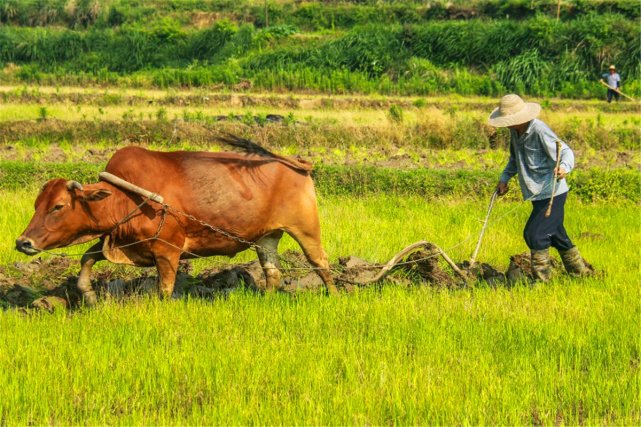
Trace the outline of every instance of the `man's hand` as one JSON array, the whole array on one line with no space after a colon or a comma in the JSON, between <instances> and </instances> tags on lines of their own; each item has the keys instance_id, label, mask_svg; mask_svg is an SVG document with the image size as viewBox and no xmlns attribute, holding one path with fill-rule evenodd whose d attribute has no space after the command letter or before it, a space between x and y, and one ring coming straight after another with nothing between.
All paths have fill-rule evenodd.
<instances>
[{"instance_id":1,"label":"man's hand","mask_svg":"<svg viewBox=\"0 0 641 427\"><path fill-rule=\"evenodd\" d=\"M508 192L509 188L507 183L499 182L496 188L496 189L498 196L502 196Z\"/></svg>"},{"instance_id":2,"label":"man's hand","mask_svg":"<svg viewBox=\"0 0 641 427\"><path fill-rule=\"evenodd\" d=\"M554 173L557 180L561 180L565 178L567 174L567 172L563 167L559 167L554 169Z\"/></svg>"}]
</instances>

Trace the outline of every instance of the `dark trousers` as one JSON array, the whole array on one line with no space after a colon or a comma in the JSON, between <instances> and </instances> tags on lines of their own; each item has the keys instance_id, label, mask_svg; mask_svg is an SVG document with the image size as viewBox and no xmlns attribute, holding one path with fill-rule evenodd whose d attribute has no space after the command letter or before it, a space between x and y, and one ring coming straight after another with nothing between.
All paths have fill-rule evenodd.
<instances>
[{"instance_id":1,"label":"dark trousers","mask_svg":"<svg viewBox=\"0 0 641 427\"><path fill-rule=\"evenodd\" d=\"M523 235L527 245L531 250L541 250L549 248L551 246L559 250L566 250L570 249L574 246L567 234L563 224L564 220L564 207L568 192L555 196L550 217L545 218L545 213L548 207L550 199L538 200L532 202L533 208L532 212L525 226Z\"/></svg>"},{"instance_id":2,"label":"dark trousers","mask_svg":"<svg viewBox=\"0 0 641 427\"><path fill-rule=\"evenodd\" d=\"M611 89L608 89L607 92L607 102L610 103L613 97L615 98L618 103L620 95L618 92Z\"/></svg>"}]
</instances>

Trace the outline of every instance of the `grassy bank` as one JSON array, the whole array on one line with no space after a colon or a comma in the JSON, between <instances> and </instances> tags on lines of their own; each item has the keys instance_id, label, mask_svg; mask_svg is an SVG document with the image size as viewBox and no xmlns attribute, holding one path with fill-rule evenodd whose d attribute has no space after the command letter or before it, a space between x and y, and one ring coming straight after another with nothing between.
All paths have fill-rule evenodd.
<instances>
[{"instance_id":1,"label":"grassy bank","mask_svg":"<svg viewBox=\"0 0 641 427\"><path fill-rule=\"evenodd\" d=\"M307 93L252 91L241 93L212 88L187 88L149 89L112 86L95 87L67 85L7 85L0 86L0 98L7 104L36 104L46 106L50 104L84 105L99 107L105 107L123 104L134 106L194 107L210 108L225 107L266 107L299 110L314 109L328 111L329 109L352 110L389 108L393 104L405 108L429 106L448 111L491 110L496 107L497 97L463 96L457 94L425 97L418 96L366 95L348 95L334 94L328 95ZM587 111L609 113L635 113L639 107L632 102L605 103L605 97L597 100L579 100L555 97L551 98L540 98L537 102L543 102L546 110L557 111L580 112Z\"/></svg>"},{"instance_id":2,"label":"grassy bank","mask_svg":"<svg viewBox=\"0 0 641 427\"><path fill-rule=\"evenodd\" d=\"M243 95L195 90L175 91L131 91L112 87L101 90L67 87L1 87L0 95L6 102L0 106L0 143L9 146L0 151L0 159L28 160L16 153L38 153L59 162L80 159L79 151L105 151L127 144L143 144L164 149L216 149L215 136L221 132L235 133L276 151L302 155L315 162L330 159L330 163L357 163L362 159L384 161L397 156L406 156L422 167L420 160L431 155L430 151L439 149L470 150L506 149L509 136L507 130L491 128L486 119L498 102L496 98L454 96L448 97L321 96L261 93ZM612 103L543 98L530 98L543 106L541 118L565 141L584 158L596 152L622 156L613 159L613 167L625 163L638 166L640 141L638 109L633 102ZM66 159L45 152L55 144L62 146Z\"/></svg>"},{"instance_id":3,"label":"grassy bank","mask_svg":"<svg viewBox=\"0 0 641 427\"><path fill-rule=\"evenodd\" d=\"M412 169L384 168L368 166L344 166L318 165L313 172L317 190L322 195L360 196L366 194L381 194L415 195L429 199L448 198L471 199L475 200L489 198L496 185L501 169L483 170ZM98 173L104 169L104 163L38 163L7 161L0 161L0 188L7 190L29 188L35 192L44 182L56 177L62 177L88 183L97 181ZM611 170L593 169L575 171L568 177L568 181L573 190L574 197L586 202L604 200L622 200L636 202L641 198L641 183L639 171L620 168ZM520 196L517 183L513 182L512 200L518 200Z\"/></svg>"},{"instance_id":4,"label":"grassy bank","mask_svg":"<svg viewBox=\"0 0 641 427\"><path fill-rule=\"evenodd\" d=\"M638 224L629 219L638 216L638 207L630 203L585 204L569 199L565 227L586 258L605 274L602 278L575 280L559 277L546 286L491 289L482 285L463 291L439 291L423 287L400 289L391 284L332 299L316 294L258 296L241 292L213 301L198 300L162 301L134 298L120 303L102 302L95 308L68 313L22 315L14 311L0 311L0 361L5 368L0 375L0 415L7 424L298 424L626 424L639 423L639 343L635 325L640 313L638 302ZM349 254L383 262L409 242L426 239L441 245L456 261L469 258L487 205L479 202L438 200L427 203L421 198L381 195L359 198L334 196L320 198L324 245L332 258ZM526 250L519 233L529 213L527 204L501 201L496 205L479 260L506 267L508 255ZM32 194L24 190L4 192L2 198L14 202L2 206L2 235L17 235L30 214ZM10 247L0 248L5 265Z\"/></svg>"},{"instance_id":5,"label":"grassy bank","mask_svg":"<svg viewBox=\"0 0 641 427\"><path fill-rule=\"evenodd\" d=\"M77 2L58 12L51 6L33 12L35 29L15 21L20 9L8 2L0 11L0 20L13 25L0 26L0 61L4 81L31 83L90 85L113 85L135 87L222 87L238 91L254 88L273 91L311 91L325 93L371 93L405 95L455 94L497 96L506 92L517 92L532 95L595 99L604 93L597 80L612 62L624 72L625 89L637 98L641 87L637 78L639 49L638 16L630 17L620 13L587 13L560 20L543 13L514 20L514 15L496 8L493 19L480 19L472 12L462 12L469 19L447 20L421 15L441 2L427 6L412 2L395 5L409 13L395 20L393 13L385 22L361 16L344 29L335 27L336 13L346 8L321 3L305 11L313 14L302 18L314 21L301 29L295 24L302 16L273 17L278 24L254 21L242 9L228 21L217 14L204 15L204 26L184 25L197 16L185 12L183 17L158 17L157 10L151 9L132 23L118 22L111 25L87 22L67 28L52 24L69 9L82 10ZM361 7L359 13L366 14L387 10L387 6L369 6L368 13ZM325 12L332 14L331 22L319 25L317 17ZM83 16L88 17L101 11L98 1ZM44 11L47 20L35 19ZM114 5L111 16L119 16ZM13 16L2 17L9 10Z\"/></svg>"},{"instance_id":6,"label":"grassy bank","mask_svg":"<svg viewBox=\"0 0 641 427\"><path fill-rule=\"evenodd\" d=\"M498 131L486 125L487 113L448 113L436 108L402 113L405 118L401 124L391 120L389 112L381 111L354 112L343 114L337 111L328 114L322 112L304 113L269 109L229 110L221 116L196 110L173 112L170 121L167 110L156 109L131 113L126 109L115 110L121 118L106 118L105 114L114 110L88 111L94 118L87 118L87 111L79 113L78 120L60 120L55 118L56 108L36 107L22 120L0 121L0 143L42 149L53 143L76 147L97 146L104 149L129 144L145 144L172 150L185 148L202 149L217 148L216 137L219 132L228 132L247 138L275 151L292 148L300 154L309 156L311 150L347 150L388 150L388 157L397 154L392 150L400 147L415 151L441 149L506 149L510 134L503 129ZM575 150L598 150L637 151L640 147L639 120L630 115L585 114L557 115L544 114L543 118L555 132ZM15 119L17 115L0 108L0 116ZM281 114L278 124L270 123L268 114ZM12 154L7 151L3 151L1 159Z\"/></svg>"},{"instance_id":7,"label":"grassy bank","mask_svg":"<svg viewBox=\"0 0 641 427\"><path fill-rule=\"evenodd\" d=\"M140 24L154 24L158 21L174 20L184 28L202 28L218 19L251 22L260 27L272 25L287 25L313 30L349 29L355 25L373 23L390 24L400 21L408 23L419 23L426 20L456 20L480 17L488 19L509 16L513 19L531 18L539 14L555 16L558 6L555 0L539 0L529 3L513 0L498 2L491 0L454 0L446 2L438 0L406 0L398 1L358 0L327 1L320 3L295 0L273 0L266 3L262 0L185 0L169 2L162 0L141 0L134 3L127 0L93 0L69 4L68 0L50 0L45 4L34 2L7 0L0 12L0 21L20 26L51 25L73 28L90 27L104 28ZM595 0L588 2L577 0L566 0L558 12L564 20L592 13L618 13L632 19L639 17L639 10L633 0Z\"/></svg>"}]
</instances>

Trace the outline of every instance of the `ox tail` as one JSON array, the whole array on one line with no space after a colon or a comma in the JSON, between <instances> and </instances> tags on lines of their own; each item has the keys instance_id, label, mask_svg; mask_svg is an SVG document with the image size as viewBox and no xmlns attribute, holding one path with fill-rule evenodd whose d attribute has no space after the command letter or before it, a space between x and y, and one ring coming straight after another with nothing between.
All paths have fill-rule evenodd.
<instances>
[{"instance_id":1,"label":"ox tail","mask_svg":"<svg viewBox=\"0 0 641 427\"><path fill-rule=\"evenodd\" d=\"M301 158L285 157L271 152L257 144L247 139L241 138L235 135L226 132L224 135L216 137L218 140L226 144L239 149L246 153L259 155L259 156L272 159L281 163L297 171L307 174L309 174L313 168L313 165L308 161Z\"/></svg>"}]
</instances>

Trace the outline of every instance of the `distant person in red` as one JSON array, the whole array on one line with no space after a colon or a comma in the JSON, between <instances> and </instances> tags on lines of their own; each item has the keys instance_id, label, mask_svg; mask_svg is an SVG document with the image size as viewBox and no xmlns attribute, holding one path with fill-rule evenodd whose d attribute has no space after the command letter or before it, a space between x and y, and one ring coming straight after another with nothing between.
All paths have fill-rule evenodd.
<instances>
[{"instance_id":1,"label":"distant person in red","mask_svg":"<svg viewBox=\"0 0 641 427\"><path fill-rule=\"evenodd\" d=\"M619 92L621 85L621 79L619 74L618 74L614 65L610 65L608 73L602 75L602 81L605 80L605 82L609 87L607 90L607 102L610 103L613 97L615 98L618 103L620 96Z\"/></svg>"}]
</instances>

